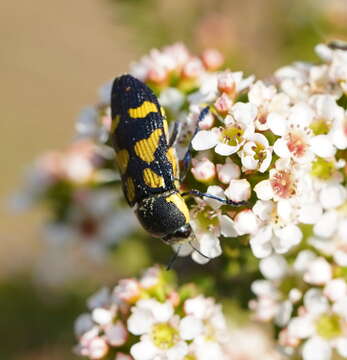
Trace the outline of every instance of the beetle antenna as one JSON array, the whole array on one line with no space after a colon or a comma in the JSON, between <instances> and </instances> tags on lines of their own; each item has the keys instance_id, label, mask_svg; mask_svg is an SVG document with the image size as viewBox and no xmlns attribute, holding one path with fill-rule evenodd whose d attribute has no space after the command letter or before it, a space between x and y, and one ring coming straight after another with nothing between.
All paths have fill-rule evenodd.
<instances>
[{"instance_id":1,"label":"beetle antenna","mask_svg":"<svg viewBox=\"0 0 347 360\"><path fill-rule=\"evenodd\" d=\"M189 244L192 248L193 249L199 254L205 258L206 258L210 260L213 258L207 257L209 256L203 254L202 252L192 245L191 241L190 240Z\"/></svg>"},{"instance_id":2,"label":"beetle antenna","mask_svg":"<svg viewBox=\"0 0 347 360\"><path fill-rule=\"evenodd\" d=\"M179 245L176 252L174 253L169 262L166 268L166 270L170 270L171 269L179 254L179 252L181 248L182 245Z\"/></svg>"}]
</instances>

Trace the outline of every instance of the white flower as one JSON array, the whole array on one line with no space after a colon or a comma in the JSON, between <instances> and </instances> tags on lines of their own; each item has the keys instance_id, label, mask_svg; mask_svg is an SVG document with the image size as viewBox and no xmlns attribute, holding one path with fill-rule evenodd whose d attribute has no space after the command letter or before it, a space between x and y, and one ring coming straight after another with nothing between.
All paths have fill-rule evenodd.
<instances>
[{"instance_id":1,"label":"white flower","mask_svg":"<svg viewBox=\"0 0 347 360\"><path fill-rule=\"evenodd\" d=\"M92 310L96 308L107 307L109 306L111 298L110 295L110 291L108 288L104 287L97 292L88 298L87 303L89 309Z\"/></svg>"},{"instance_id":2,"label":"white flower","mask_svg":"<svg viewBox=\"0 0 347 360\"><path fill-rule=\"evenodd\" d=\"M306 342L303 346L302 352L303 360L330 360L331 358L331 352L332 354L331 348L328 342L317 336L312 338Z\"/></svg>"},{"instance_id":3,"label":"white flower","mask_svg":"<svg viewBox=\"0 0 347 360\"><path fill-rule=\"evenodd\" d=\"M237 235L251 234L255 234L258 230L260 225L260 222L256 215L252 210L248 209L240 211L236 216L235 216L233 224Z\"/></svg>"},{"instance_id":4,"label":"white flower","mask_svg":"<svg viewBox=\"0 0 347 360\"><path fill-rule=\"evenodd\" d=\"M272 85L266 86L263 81L258 81L252 85L248 94L248 98L250 103L255 104L258 108L258 114L255 122L257 130L264 131L269 129L268 119L275 117L284 113L288 110L290 98L286 94L282 93L277 93L276 88Z\"/></svg>"},{"instance_id":5,"label":"white flower","mask_svg":"<svg viewBox=\"0 0 347 360\"><path fill-rule=\"evenodd\" d=\"M333 143L336 147L338 149L342 150L347 148L347 113L345 112L342 117L340 117L333 122L329 135Z\"/></svg>"},{"instance_id":6,"label":"white flower","mask_svg":"<svg viewBox=\"0 0 347 360\"><path fill-rule=\"evenodd\" d=\"M308 98L310 94L309 78L310 70L313 65L301 62L295 62L294 64L281 68L275 72L275 78L279 80L279 85L282 91L289 96L294 103L302 101Z\"/></svg>"},{"instance_id":7,"label":"white flower","mask_svg":"<svg viewBox=\"0 0 347 360\"><path fill-rule=\"evenodd\" d=\"M105 111L106 115L104 117L100 115L96 108L90 106L82 110L80 115L77 120L75 125L78 136L95 139L103 143L108 139L109 135L110 125L111 121L110 114L110 107Z\"/></svg>"},{"instance_id":8,"label":"white flower","mask_svg":"<svg viewBox=\"0 0 347 360\"><path fill-rule=\"evenodd\" d=\"M267 138L263 135L258 133L254 133L244 145L238 154L240 156L244 171L251 170L258 170L262 173L266 171L270 165L272 158L272 148L269 144Z\"/></svg>"},{"instance_id":9,"label":"white flower","mask_svg":"<svg viewBox=\"0 0 347 360\"><path fill-rule=\"evenodd\" d=\"M191 210L191 225L196 238L196 239L189 243L174 245L173 247L175 251L179 251L179 256L185 256L192 254L193 260L201 264L207 263L211 259L220 256L222 252L219 237L222 235L228 237L233 237L238 236L235 222L227 215L222 214L220 210L219 210L223 203L214 199L204 198L204 200L196 199L197 205ZM224 191L220 186L208 186L207 193L225 199ZM194 250L195 247L198 251Z\"/></svg>"},{"instance_id":10,"label":"white flower","mask_svg":"<svg viewBox=\"0 0 347 360\"><path fill-rule=\"evenodd\" d=\"M323 208L328 209L335 208L343 204L345 201L347 197L347 192L345 188L341 185L329 185L322 189L319 199L323 207Z\"/></svg>"},{"instance_id":11,"label":"white flower","mask_svg":"<svg viewBox=\"0 0 347 360\"><path fill-rule=\"evenodd\" d=\"M274 145L274 151L280 158L290 158L299 163L307 163L312 161L314 157L314 154L311 148L311 143L312 133L309 127L315 115L314 111L305 103L300 103L293 106L288 113L288 119L284 116L278 116L270 122L269 118L269 125L272 132L277 135L281 136L281 138L277 139Z\"/></svg>"},{"instance_id":12,"label":"white flower","mask_svg":"<svg viewBox=\"0 0 347 360\"><path fill-rule=\"evenodd\" d=\"M249 200L249 199L251 195L251 187L249 182L245 179L233 179L235 180L231 180L228 187L225 191L225 195L231 200L235 202L240 202Z\"/></svg>"},{"instance_id":13,"label":"white flower","mask_svg":"<svg viewBox=\"0 0 347 360\"><path fill-rule=\"evenodd\" d=\"M79 337L93 328L95 324L94 323L92 318L89 313L85 313L80 315L79 316L75 321L74 327L74 331L76 336Z\"/></svg>"},{"instance_id":14,"label":"white flower","mask_svg":"<svg viewBox=\"0 0 347 360\"><path fill-rule=\"evenodd\" d=\"M274 318L278 315L278 311L280 307L279 299L280 293L276 288L273 282L266 280L257 280L252 283L251 288L252 292L257 295L257 300L250 300L249 307L254 313L255 318L260 321L269 321Z\"/></svg>"},{"instance_id":15,"label":"white flower","mask_svg":"<svg viewBox=\"0 0 347 360\"><path fill-rule=\"evenodd\" d=\"M153 288L155 286L159 283L160 279L160 269L158 266L154 266L149 268L143 273L143 274L140 279L140 284L142 288L147 289Z\"/></svg>"},{"instance_id":16,"label":"white flower","mask_svg":"<svg viewBox=\"0 0 347 360\"><path fill-rule=\"evenodd\" d=\"M328 297L331 301L335 302L346 297L347 293L347 285L344 279L340 278L336 278L327 282L324 288L324 295Z\"/></svg>"},{"instance_id":17,"label":"white flower","mask_svg":"<svg viewBox=\"0 0 347 360\"><path fill-rule=\"evenodd\" d=\"M175 113L179 111L184 102L184 96L182 92L175 88L169 87L160 92L159 101L162 106L169 109Z\"/></svg>"},{"instance_id":18,"label":"white flower","mask_svg":"<svg viewBox=\"0 0 347 360\"><path fill-rule=\"evenodd\" d=\"M113 296L121 301L129 302L130 303L136 301L140 295L140 291L141 291L139 282L135 279L129 278L131 279L121 279L116 286L113 291Z\"/></svg>"},{"instance_id":19,"label":"white flower","mask_svg":"<svg viewBox=\"0 0 347 360\"><path fill-rule=\"evenodd\" d=\"M331 79L335 82L340 82L342 83L347 81L347 52L343 50L335 50L332 55L330 70L330 75Z\"/></svg>"},{"instance_id":20,"label":"white flower","mask_svg":"<svg viewBox=\"0 0 347 360\"><path fill-rule=\"evenodd\" d=\"M308 266L307 270L304 275L304 280L308 283L315 285L321 285L325 284L332 279L332 270L331 266L324 258L320 257L312 261Z\"/></svg>"},{"instance_id":21,"label":"white flower","mask_svg":"<svg viewBox=\"0 0 347 360\"><path fill-rule=\"evenodd\" d=\"M222 346L225 341L225 336L227 329L226 324L220 305L216 305L213 299L200 296L186 300L184 306L184 310L188 317L182 319L189 327L189 339L194 339L189 349L189 353L193 355L198 359L207 360L213 358L224 359L224 351ZM189 319L189 321L185 321L185 319Z\"/></svg>"},{"instance_id":22,"label":"white flower","mask_svg":"<svg viewBox=\"0 0 347 360\"><path fill-rule=\"evenodd\" d=\"M275 254L261 260L259 266L261 272L264 277L270 280L276 280L280 279L284 277L288 271L288 265L284 257L280 255L276 254Z\"/></svg>"},{"instance_id":23,"label":"white flower","mask_svg":"<svg viewBox=\"0 0 347 360\"><path fill-rule=\"evenodd\" d=\"M192 340L196 337L202 333L204 324L202 320L192 315L188 315L181 320L179 330L180 328L180 333L183 338L187 340Z\"/></svg>"},{"instance_id":24,"label":"white flower","mask_svg":"<svg viewBox=\"0 0 347 360\"><path fill-rule=\"evenodd\" d=\"M288 206L282 208L280 207L281 202L277 203L270 201L266 201L258 200L253 208L253 212L258 216L261 221L261 224L258 231L250 236L250 242L251 248L255 256L261 258L269 256L274 248L277 253L281 254L285 253L294 246L300 243L302 237L302 233L299 227L291 222L287 223L282 221L288 216Z\"/></svg>"},{"instance_id":25,"label":"white flower","mask_svg":"<svg viewBox=\"0 0 347 360\"><path fill-rule=\"evenodd\" d=\"M198 132L192 140L192 145L194 149L199 151L215 148L216 153L224 156L228 156L238 151L248 138L249 140L254 132L254 121L256 113L256 109L254 105L247 103L235 103L230 111L230 114L224 120L225 127L221 128L214 128L210 130L203 130Z\"/></svg>"},{"instance_id":26,"label":"white flower","mask_svg":"<svg viewBox=\"0 0 347 360\"><path fill-rule=\"evenodd\" d=\"M296 272L303 273L307 270L312 261L316 259L317 256L311 251L309 250L303 250L298 253L298 254L293 264L293 268Z\"/></svg>"},{"instance_id":27,"label":"white flower","mask_svg":"<svg viewBox=\"0 0 347 360\"><path fill-rule=\"evenodd\" d=\"M183 359L188 351L188 344L181 338L179 330L179 318L174 315L174 310L170 302L161 303L153 299L139 300L136 305L132 309L132 313L128 320L128 328L131 333L135 335L141 335L140 341L132 346L130 352L135 360L150 360L164 356L167 360Z\"/></svg>"},{"instance_id":28,"label":"white flower","mask_svg":"<svg viewBox=\"0 0 347 360\"><path fill-rule=\"evenodd\" d=\"M301 174L293 165L288 159L278 159L275 164L275 168L270 169L269 174L269 179L263 180L256 185L254 189L256 193L258 198L262 200L268 200L273 199L277 201L281 199L287 199L292 197L295 195L298 184L298 179Z\"/></svg>"},{"instance_id":29,"label":"white flower","mask_svg":"<svg viewBox=\"0 0 347 360\"><path fill-rule=\"evenodd\" d=\"M247 78L243 79L243 72L235 72L225 71L218 74L218 90L223 93L227 94L233 98L235 98L237 94L241 92L245 89L251 85L254 80L254 75Z\"/></svg>"}]
</instances>

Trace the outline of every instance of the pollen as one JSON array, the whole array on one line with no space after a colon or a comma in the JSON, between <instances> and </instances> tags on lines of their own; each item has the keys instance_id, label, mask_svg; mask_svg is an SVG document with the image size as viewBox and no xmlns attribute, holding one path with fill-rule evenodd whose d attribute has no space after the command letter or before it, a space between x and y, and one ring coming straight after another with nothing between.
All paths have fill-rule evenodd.
<instances>
[{"instance_id":1,"label":"pollen","mask_svg":"<svg viewBox=\"0 0 347 360\"><path fill-rule=\"evenodd\" d=\"M308 146L303 136L300 134L293 132L292 132L288 134L288 136L287 145L289 150L293 155L297 157L301 157L305 155Z\"/></svg>"},{"instance_id":2,"label":"pollen","mask_svg":"<svg viewBox=\"0 0 347 360\"><path fill-rule=\"evenodd\" d=\"M221 134L221 138L222 142L230 146L236 146L240 143L242 142L242 137L244 132L242 128L238 126L230 126L223 130Z\"/></svg>"},{"instance_id":3,"label":"pollen","mask_svg":"<svg viewBox=\"0 0 347 360\"><path fill-rule=\"evenodd\" d=\"M282 198L288 198L295 194L295 184L293 178L291 174L288 170L282 170L277 172L271 176L270 181L271 186L276 195Z\"/></svg>"},{"instance_id":4,"label":"pollen","mask_svg":"<svg viewBox=\"0 0 347 360\"><path fill-rule=\"evenodd\" d=\"M170 348L174 346L178 341L178 331L167 323L157 323L152 327L151 336L152 339L154 344L159 348L163 350L169 349Z\"/></svg>"}]
</instances>

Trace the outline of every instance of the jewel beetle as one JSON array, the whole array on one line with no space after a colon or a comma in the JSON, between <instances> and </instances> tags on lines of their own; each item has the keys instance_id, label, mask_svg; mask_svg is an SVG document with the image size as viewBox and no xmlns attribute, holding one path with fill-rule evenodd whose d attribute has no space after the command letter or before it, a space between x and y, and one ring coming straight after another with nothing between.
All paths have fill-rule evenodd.
<instances>
[{"instance_id":1,"label":"jewel beetle","mask_svg":"<svg viewBox=\"0 0 347 360\"><path fill-rule=\"evenodd\" d=\"M114 79L111 94L111 114L112 120L110 140L116 153L116 162L120 172L123 192L129 205L135 208L136 215L143 228L154 237L162 239L165 243L172 245L190 241L194 235L191 228L189 211L183 196L190 194L195 196L212 198L234 206L244 205L241 203L236 203L194 190L181 194L178 189L180 176L179 163L173 144L177 135L177 130L170 137L166 118L157 98L148 86L128 73ZM189 146L186 157L183 162L189 166L191 145Z\"/></svg>"}]
</instances>

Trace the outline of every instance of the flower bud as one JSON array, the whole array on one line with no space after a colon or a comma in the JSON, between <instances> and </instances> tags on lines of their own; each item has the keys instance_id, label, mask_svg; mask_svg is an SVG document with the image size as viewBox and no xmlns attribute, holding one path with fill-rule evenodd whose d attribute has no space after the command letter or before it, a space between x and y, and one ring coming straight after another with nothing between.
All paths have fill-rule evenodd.
<instances>
[{"instance_id":1,"label":"flower bud","mask_svg":"<svg viewBox=\"0 0 347 360\"><path fill-rule=\"evenodd\" d=\"M194 159L192 159L192 163L193 167L192 167L191 171L195 179L198 181L205 183L209 182L215 177L216 173L215 166L208 158L205 157L200 160Z\"/></svg>"},{"instance_id":2,"label":"flower bud","mask_svg":"<svg viewBox=\"0 0 347 360\"><path fill-rule=\"evenodd\" d=\"M223 56L218 50L214 49L206 49L202 54L201 58L204 65L207 70L212 71L219 69L224 62L224 58Z\"/></svg>"}]
</instances>

